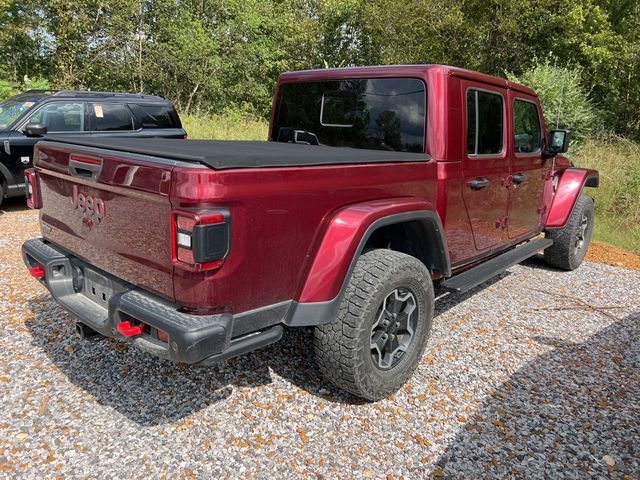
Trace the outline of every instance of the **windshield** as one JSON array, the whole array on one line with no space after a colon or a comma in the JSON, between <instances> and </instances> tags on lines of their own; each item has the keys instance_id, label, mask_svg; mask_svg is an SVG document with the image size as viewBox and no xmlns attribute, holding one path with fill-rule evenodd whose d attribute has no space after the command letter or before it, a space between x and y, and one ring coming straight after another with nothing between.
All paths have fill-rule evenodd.
<instances>
[{"instance_id":1,"label":"windshield","mask_svg":"<svg viewBox=\"0 0 640 480\"><path fill-rule=\"evenodd\" d=\"M421 80L410 78L386 78L382 79L361 79L283 84L280 89L279 99L273 133L273 140L287 142L407 152L424 152L426 97L425 85Z\"/></svg>"},{"instance_id":2,"label":"windshield","mask_svg":"<svg viewBox=\"0 0 640 480\"><path fill-rule=\"evenodd\" d=\"M0 130L7 128L10 125L23 113L32 107L35 103L34 101L20 100L6 100L0 104Z\"/></svg>"}]
</instances>

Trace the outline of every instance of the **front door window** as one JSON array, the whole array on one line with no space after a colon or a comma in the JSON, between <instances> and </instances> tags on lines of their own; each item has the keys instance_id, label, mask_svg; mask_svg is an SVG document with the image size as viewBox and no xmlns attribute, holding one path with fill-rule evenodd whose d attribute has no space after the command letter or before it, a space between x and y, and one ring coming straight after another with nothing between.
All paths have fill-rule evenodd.
<instances>
[{"instance_id":1,"label":"front door window","mask_svg":"<svg viewBox=\"0 0 640 480\"><path fill-rule=\"evenodd\" d=\"M536 153L541 151L542 145L542 133L536 105L533 103L525 100L515 99L514 104L514 131L515 149L516 153Z\"/></svg>"},{"instance_id":2,"label":"front door window","mask_svg":"<svg viewBox=\"0 0 640 480\"><path fill-rule=\"evenodd\" d=\"M63 102L57 102L51 103L45 106L37 112L30 118L28 123L44 125L49 133L62 132L79 132L84 130L84 107L82 103L78 102L69 103Z\"/></svg>"}]
</instances>

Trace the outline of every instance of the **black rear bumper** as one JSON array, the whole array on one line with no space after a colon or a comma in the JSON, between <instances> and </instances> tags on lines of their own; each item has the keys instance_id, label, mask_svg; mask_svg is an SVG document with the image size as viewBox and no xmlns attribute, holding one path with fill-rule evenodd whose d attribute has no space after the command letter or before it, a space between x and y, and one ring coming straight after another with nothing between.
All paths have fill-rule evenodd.
<instances>
[{"instance_id":1,"label":"black rear bumper","mask_svg":"<svg viewBox=\"0 0 640 480\"><path fill-rule=\"evenodd\" d=\"M130 339L135 346L151 354L178 362L211 364L259 348L279 340L283 332L282 326L276 325L266 330L250 333L238 338L232 338L233 318L232 314L206 315L191 315L180 311L177 305L123 281L86 263L61 249L40 239L26 241L22 248L24 262L28 268L39 266L44 268L45 274L40 280L50 291L56 302L78 318L84 324L104 336ZM143 333L127 338L118 331L117 325L125 321L144 325ZM163 341L159 338L158 331L167 333L168 341Z\"/></svg>"}]
</instances>

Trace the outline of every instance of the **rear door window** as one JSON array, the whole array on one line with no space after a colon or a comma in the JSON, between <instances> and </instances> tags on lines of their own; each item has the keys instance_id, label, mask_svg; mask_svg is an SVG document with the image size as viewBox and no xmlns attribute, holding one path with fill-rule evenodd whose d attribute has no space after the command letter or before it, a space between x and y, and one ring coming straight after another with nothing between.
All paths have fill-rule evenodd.
<instances>
[{"instance_id":1,"label":"rear door window","mask_svg":"<svg viewBox=\"0 0 640 480\"><path fill-rule=\"evenodd\" d=\"M35 113L28 121L28 123L44 125L49 133L58 132L78 132L84 130L84 104L81 102L54 102L46 105Z\"/></svg>"},{"instance_id":2,"label":"rear door window","mask_svg":"<svg viewBox=\"0 0 640 480\"><path fill-rule=\"evenodd\" d=\"M89 115L91 122L91 131L130 131L135 129L134 118L129 108L126 104L116 103L108 103L93 103L89 105Z\"/></svg>"},{"instance_id":3,"label":"rear door window","mask_svg":"<svg viewBox=\"0 0 640 480\"><path fill-rule=\"evenodd\" d=\"M536 153L541 151L542 145L542 131L538 111L536 105L532 102L520 99L514 99L514 131L515 149L516 153Z\"/></svg>"},{"instance_id":4,"label":"rear door window","mask_svg":"<svg viewBox=\"0 0 640 480\"><path fill-rule=\"evenodd\" d=\"M467 93L467 155L500 155L503 149L504 139L504 113L503 98L500 94L483 90L469 89Z\"/></svg>"}]
</instances>

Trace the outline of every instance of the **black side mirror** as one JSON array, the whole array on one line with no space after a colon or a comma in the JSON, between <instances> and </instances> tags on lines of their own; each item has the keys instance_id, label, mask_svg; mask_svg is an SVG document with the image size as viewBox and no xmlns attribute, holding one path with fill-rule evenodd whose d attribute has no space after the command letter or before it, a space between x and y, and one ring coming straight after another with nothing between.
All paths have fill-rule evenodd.
<instances>
[{"instance_id":1,"label":"black side mirror","mask_svg":"<svg viewBox=\"0 0 640 480\"><path fill-rule=\"evenodd\" d=\"M568 150L571 134L571 130L561 129L549 130L549 144L548 149L550 153L555 154L566 153Z\"/></svg>"},{"instance_id":2,"label":"black side mirror","mask_svg":"<svg viewBox=\"0 0 640 480\"><path fill-rule=\"evenodd\" d=\"M47 127L41 124L28 124L25 128L25 135L28 137L41 137L47 135Z\"/></svg>"}]
</instances>

